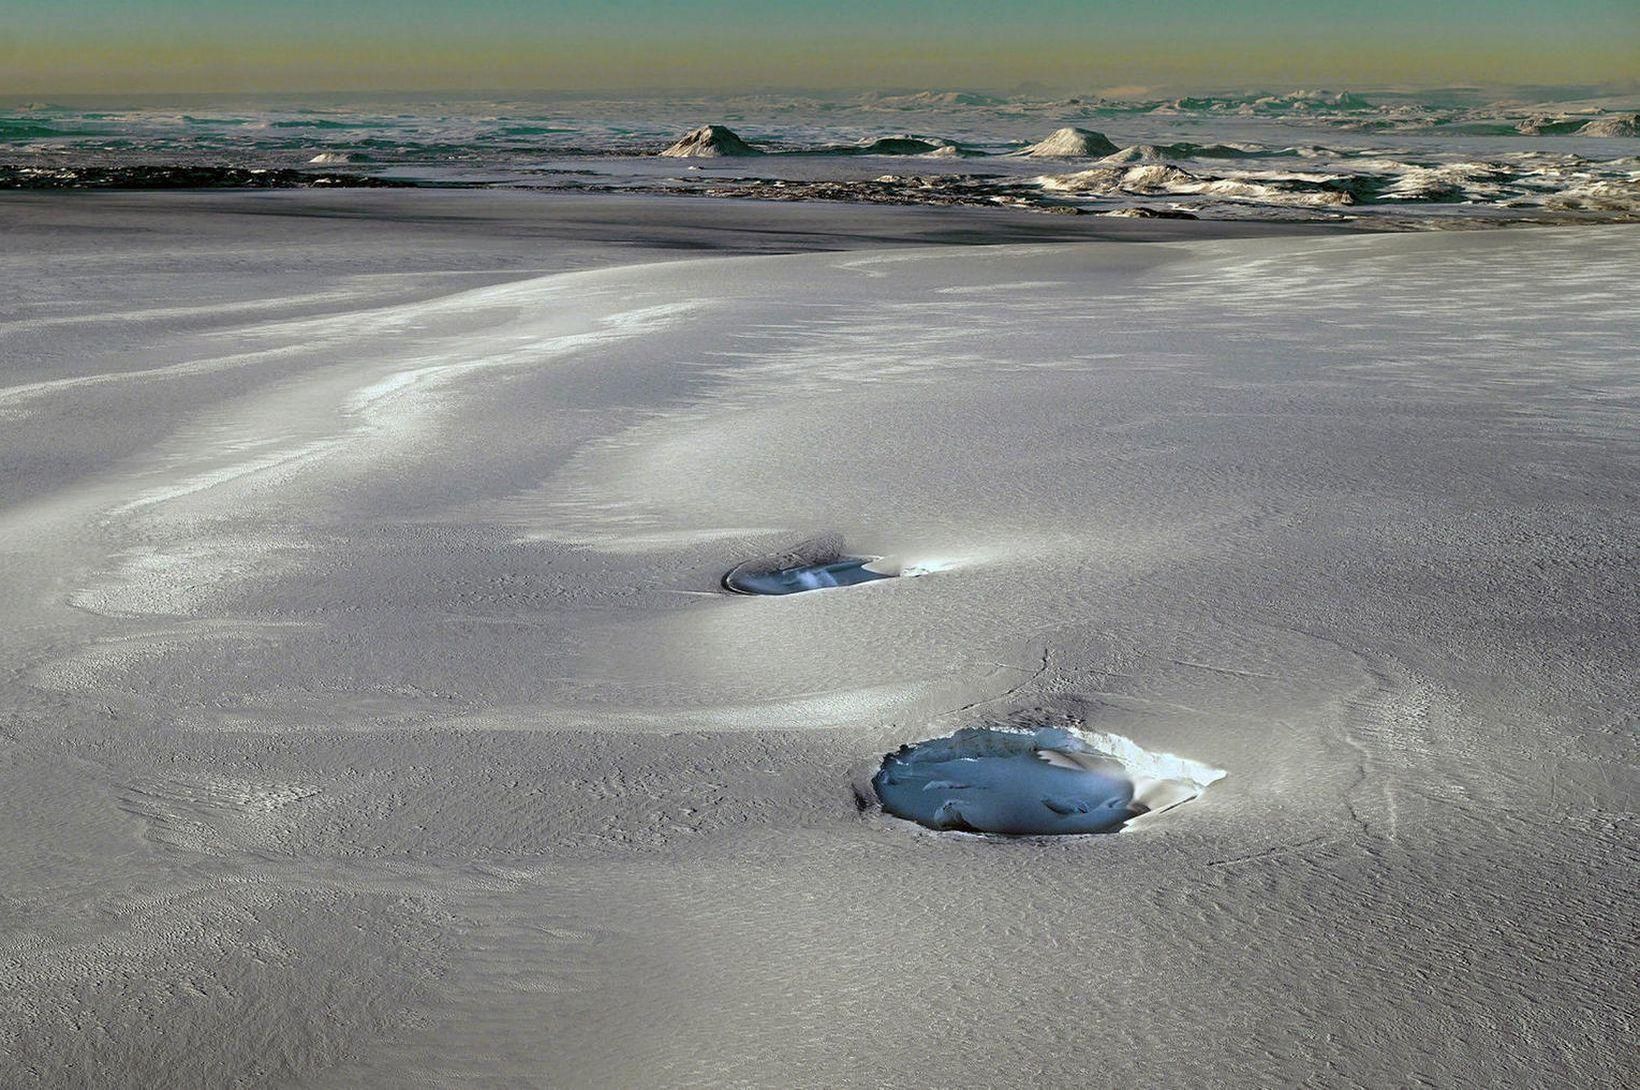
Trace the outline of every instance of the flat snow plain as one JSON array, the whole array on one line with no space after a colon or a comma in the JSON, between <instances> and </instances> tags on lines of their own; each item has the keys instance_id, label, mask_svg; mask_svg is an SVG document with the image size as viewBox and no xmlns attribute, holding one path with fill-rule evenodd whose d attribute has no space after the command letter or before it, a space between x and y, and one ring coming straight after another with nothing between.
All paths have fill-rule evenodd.
<instances>
[{"instance_id":1,"label":"flat snow plain","mask_svg":"<svg viewBox=\"0 0 1640 1090\"><path fill-rule=\"evenodd\" d=\"M1072 242L1086 221L972 212L451 193L8 197L0 217L0 1084L9 1087L708 1087L1619 1085L1632 1077L1636 869L1633 750L1640 637L1640 227L1280 236L1223 225L1102 223L1117 241ZM1076 722L1228 771L1203 797L1115 836L1009 840L931 833L874 812L866 785L885 751L970 724ZM734 565L820 536L930 573L780 599L727 596L717 582Z\"/></svg>"}]
</instances>

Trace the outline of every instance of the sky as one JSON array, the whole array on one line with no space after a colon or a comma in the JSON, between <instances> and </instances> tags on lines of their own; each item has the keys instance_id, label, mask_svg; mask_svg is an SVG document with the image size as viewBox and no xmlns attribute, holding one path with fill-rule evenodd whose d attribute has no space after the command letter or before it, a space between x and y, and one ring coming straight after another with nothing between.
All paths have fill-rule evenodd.
<instances>
[{"instance_id":1,"label":"sky","mask_svg":"<svg viewBox=\"0 0 1640 1090\"><path fill-rule=\"evenodd\" d=\"M950 88L1005 89L1027 82L1076 92L1123 86L1185 90L1263 86L1425 86L1640 82L1640 0L1372 0L1368 3L1278 0L730 0L12 0L0 0L0 92L32 94L195 92L315 92L361 90L742 90L766 87L826 89Z\"/></svg>"}]
</instances>

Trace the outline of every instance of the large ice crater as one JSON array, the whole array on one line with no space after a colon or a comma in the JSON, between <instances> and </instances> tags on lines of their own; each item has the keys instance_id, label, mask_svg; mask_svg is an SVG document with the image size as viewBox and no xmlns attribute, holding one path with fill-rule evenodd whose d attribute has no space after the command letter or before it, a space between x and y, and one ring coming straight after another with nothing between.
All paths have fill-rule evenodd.
<instances>
[{"instance_id":1,"label":"large ice crater","mask_svg":"<svg viewBox=\"0 0 1640 1090\"><path fill-rule=\"evenodd\" d=\"M871 784L886 812L936 830L1021 836L1116 832L1141 815L1158 813L1195 798L1226 773L1202 763L1170 754L1149 752L1122 736L1058 726L1014 727L983 726L961 729L950 735L904 746L885 757Z\"/></svg>"}]
</instances>

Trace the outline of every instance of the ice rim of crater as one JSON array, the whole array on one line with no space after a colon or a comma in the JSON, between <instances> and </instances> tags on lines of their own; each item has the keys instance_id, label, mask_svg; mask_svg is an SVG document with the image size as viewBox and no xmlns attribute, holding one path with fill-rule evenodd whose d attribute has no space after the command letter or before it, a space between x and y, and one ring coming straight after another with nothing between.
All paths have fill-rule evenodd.
<instances>
[{"instance_id":1,"label":"ice rim of crater","mask_svg":"<svg viewBox=\"0 0 1640 1090\"><path fill-rule=\"evenodd\" d=\"M1174 753L1148 750L1132 739L1116 733L1088 729L1072 724L1036 723L983 723L957 729L947 734L901 745L898 750L885 754L868 782L856 784L855 791L862 813L893 821L928 836L964 836L1000 840L1107 836L1145 826L1161 814L1200 797L1209 786L1226 777L1227 771ZM1020 832L996 832L973 828L935 826L890 810L877 782L893 764L921 748L962 742L961 736L973 737L981 734L1022 736L1038 741L1051 740L1057 744L1037 749L1067 749L1118 765L1131 789L1125 816L1107 828L1092 830ZM1007 759L1018 754L960 756L953 751L953 759L982 760L989 756Z\"/></svg>"}]
</instances>

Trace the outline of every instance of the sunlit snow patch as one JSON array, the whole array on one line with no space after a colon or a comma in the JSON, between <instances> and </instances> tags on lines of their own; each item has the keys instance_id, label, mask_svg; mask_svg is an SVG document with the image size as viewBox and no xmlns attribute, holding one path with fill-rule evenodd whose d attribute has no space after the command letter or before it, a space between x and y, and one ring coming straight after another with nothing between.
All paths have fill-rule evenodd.
<instances>
[{"instance_id":1,"label":"sunlit snow patch","mask_svg":"<svg viewBox=\"0 0 1640 1090\"><path fill-rule=\"evenodd\" d=\"M872 783L885 811L933 829L1009 835L1044 835L1113 832L1140 815L1159 812L1194 798L1225 772L1185 758L1148 752L1122 736L1058 727L1043 726L1024 729L993 727L964 728L954 734L907 746L885 757Z\"/></svg>"},{"instance_id":2,"label":"sunlit snow patch","mask_svg":"<svg viewBox=\"0 0 1640 1090\"><path fill-rule=\"evenodd\" d=\"M767 567L756 563L735 568L724 577L724 586L733 592L751 595L784 595L813 590L841 587L890 578L900 574L897 570L882 570L881 562L872 558L846 557L824 562L801 563L782 567Z\"/></svg>"}]
</instances>

